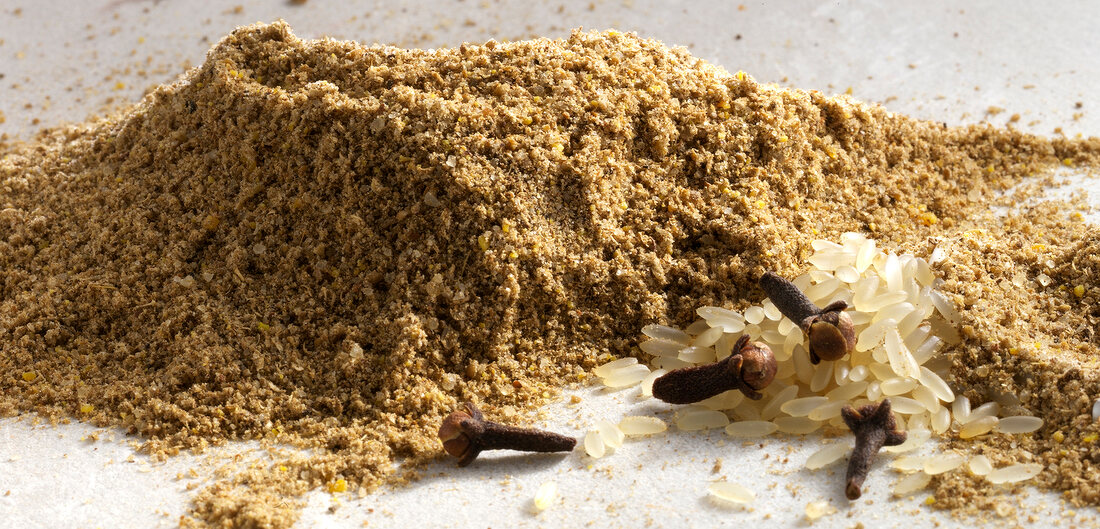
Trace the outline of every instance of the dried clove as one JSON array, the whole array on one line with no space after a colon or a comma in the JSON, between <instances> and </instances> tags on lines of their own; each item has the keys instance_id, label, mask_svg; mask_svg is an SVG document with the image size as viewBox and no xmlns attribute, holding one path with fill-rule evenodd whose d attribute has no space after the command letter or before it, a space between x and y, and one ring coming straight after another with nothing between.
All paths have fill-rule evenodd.
<instances>
[{"instance_id":1,"label":"dried clove","mask_svg":"<svg viewBox=\"0 0 1100 529\"><path fill-rule=\"evenodd\" d=\"M685 404L701 401L731 389L738 389L748 397L757 401L763 396L759 392L771 383L777 371L777 363L773 354L768 346L760 342L750 343L748 335L743 335L736 343L731 356L710 364L676 369L656 379L653 383L652 392L655 397L663 401L675 404Z\"/></svg>"},{"instance_id":2,"label":"dried clove","mask_svg":"<svg viewBox=\"0 0 1100 529\"><path fill-rule=\"evenodd\" d=\"M576 445L575 438L541 430L513 427L485 420L483 415L474 404L468 402L460 409L455 411L445 418L439 430L438 435L446 452L459 459L458 464L461 468L472 462L482 451L503 449L533 452L558 452L571 451Z\"/></svg>"},{"instance_id":3,"label":"dried clove","mask_svg":"<svg viewBox=\"0 0 1100 529\"><path fill-rule=\"evenodd\" d=\"M820 309L793 283L772 272L766 272L759 281L760 286L783 315L799 326L808 339L808 347L811 363L816 364L823 360L837 360L854 350L856 339L851 318L844 310L849 306L842 300L835 301Z\"/></svg>"},{"instance_id":4,"label":"dried clove","mask_svg":"<svg viewBox=\"0 0 1100 529\"><path fill-rule=\"evenodd\" d=\"M850 501L861 497L861 488L877 453L884 446L894 446L905 442L907 436L906 432L897 430L896 422L888 398L883 401L862 406L858 410L846 405L841 411L843 420L857 438L848 464L845 494Z\"/></svg>"}]
</instances>

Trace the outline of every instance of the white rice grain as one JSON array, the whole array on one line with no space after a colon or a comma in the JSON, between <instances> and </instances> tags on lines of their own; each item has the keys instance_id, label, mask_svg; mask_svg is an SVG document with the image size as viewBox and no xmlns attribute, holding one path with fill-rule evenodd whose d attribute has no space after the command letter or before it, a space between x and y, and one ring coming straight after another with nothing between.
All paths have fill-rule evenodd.
<instances>
[{"instance_id":1,"label":"white rice grain","mask_svg":"<svg viewBox=\"0 0 1100 529\"><path fill-rule=\"evenodd\" d=\"M649 362L656 369L669 371L685 367L689 367L694 365L674 357L656 357Z\"/></svg>"},{"instance_id":2,"label":"white rice grain","mask_svg":"<svg viewBox=\"0 0 1100 529\"><path fill-rule=\"evenodd\" d=\"M857 306L855 309L866 312L876 312L885 307L908 300L908 293L903 290L897 291L890 291L879 293L866 302L861 306Z\"/></svg>"},{"instance_id":3,"label":"white rice grain","mask_svg":"<svg viewBox=\"0 0 1100 529\"><path fill-rule=\"evenodd\" d=\"M853 256L846 252L826 249L817 251L811 256L806 261L815 266L818 270L827 271L832 271L839 267L853 263Z\"/></svg>"},{"instance_id":4,"label":"white rice grain","mask_svg":"<svg viewBox=\"0 0 1100 529\"><path fill-rule=\"evenodd\" d=\"M639 384L643 380L650 374L650 370L647 366L639 364L633 365L616 369L608 373L602 380L605 386L612 388L618 388L627 387Z\"/></svg>"},{"instance_id":5,"label":"white rice grain","mask_svg":"<svg viewBox=\"0 0 1100 529\"><path fill-rule=\"evenodd\" d=\"M584 439L584 445L585 451L591 458L599 459L605 455L606 446L599 432L591 429L586 435Z\"/></svg>"},{"instance_id":6,"label":"white rice grain","mask_svg":"<svg viewBox=\"0 0 1100 529\"><path fill-rule=\"evenodd\" d=\"M639 348L643 351L651 355L658 356L667 356L674 357L678 355L681 349L686 346L678 342L673 342L665 340L655 339L651 339L639 344Z\"/></svg>"},{"instance_id":7,"label":"white rice grain","mask_svg":"<svg viewBox=\"0 0 1100 529\"><path fill-rule=\"evenodd\" d=\"M621 447L625 439L625 435L616 424L604 419L602 419L596 422L596 428L606 446L617 449Z\"/></svg>"},{"instance_id":8,"label":"white rice grain","mask_svg":"<svg viewBox=\"0 0 1100 529\"><path fill-rule=\"evenodd\" d=\"M943 379L938 375L926 367L920 367L920 383L932 391L939 400L950 403L954 401L955 397L954 393Z\"/></svg>"},{"instance_id":9,"label":"white rice grain","mask_svg":"<svg viewBox=\"0 0 1100 529\"><path fill-rule=\"evenodd\" d=\"M979 476L984 476L989 474L993 469L991 461L984 455L975 455L969 462L969 469L972 474Z\"/></svg>"},{"instance_id":10,"label":"white rice grain","mask_svg":"<svg viewBox=\"0 0 1100 529\"><path fill-rule=\"evenodd\" d=\"M922 472L917 472L904 477L895 484L892 490L893 496L903 497L923 489L930 483L932 476Z\"/></svg>"},{"instance_id":11,"label":"white rice grain","mask_svg":"<svg viewBox=\"0 0 1100 529\"><path fill-rule=\"evenodd\" d=\"M932 301L935 307L949 324L956 325L961 324L962 317L955 307L953 302L940 292L936 290L930 291Z\"/></svg>"},{"instance_id":12,"label":"white rice grain","mask_svg":"<svg viewBox=\"0 0 1100 529\"><path fill-rule=\"evenodd\" d=\"M734 416L743 421L756 421L760 420L760 409L761 405L756 400L745 400L735 408L733 411Z\"/></svg>"},{"instance_id":13,"label":"white rice grain","mask_svg":"<svg viewBox=\"0 0 1100 529\"><path fill-rule=\"evenodd\" d=\"M751 340L756 341L760 339L763 329L760 325L756 324L748 324L741 334L745 335L749 335Z\"/></svg>"},{"instance_id":14,"label":"white rice grain","mask_svg":"<svg viewBox=\"0 0 1100 529\"><path fill-rule=\"evenodd\" d=\"M873 298L879 286L880 282L876 275L872 274L863 277L850 287L853 293L853 308L857 311L866 313L864 307L868 305Z\"/></svg>"},{"instance_id":15,"label":"white rice grain","mask_svg":"<svg viewBox=\"0 0 1100 529\"><path fill-rule=\"evenodd\" d=\"M859 326L864 326L870 323L874 315L873 313L870 313L852 310L853 311L848 311L849 316L852 321L854 326L861 327Z\"/></svg>"},{"instance_id":16,"label":"white rice grain","mask_svg":"<svg viewBox=\"0 0 1100 529\"><path fill-rule=\"evenodd\" d=\"M762 302L761 306L767 319L769 320L779 322L783 317L783 315L770 299L766 299Z\"/></svg>"},{"instance_id":17,"label":"white rice grain","mask_svg":"<svg viewBox=\"0 0 1100 529\"><path fill-rule=\"evenodd\" d=\"M533 504L535 512L541 512L551 506L556 497L557 491L557 485L552 480L544 483L540 486L533 499Z\"/></svg>"},{"instance_id":18,"label":"white rice grain","mask_svg":"<svg viewBox=\"0 0 1100 529\"><path fill-rule=\"evenodd\" d=\"M763 308L756 306L754 306L747 309L744 314L745 320L750 324L760 324L764 320L765 316Z\"/></svg>"},{"instance_id":19,"label":"white rice grain","mask_svg":"<svg viewBox=\"0 0 1100 529\"><path fill-rule=\"evenodd\" d=\"M894 372L898 375L906 377L916 378L920 376L919 366L915 361L911 354L902 341L898 333L896 328L888 328L885 333L885 338L884 345L890 365Z\"/></svg>"},{"instance_id":20,"label":"white rice grain","mask_svg":"<svg viewBox=\"0 0 1100 529\"><path fill-rule=\"evenodd\" d=\"M733 347L739 338L739 336L732 334L724 334L714 345L716 359L720 360L731 356Z\"/></svg>"},{"instance_id":21,"label":"white rice grain","mask_svg":"<svg viewBox=\"0 0 1100 529\"><path fill-rule=\"evenodd\" d=\"M913 311L907 314L899 320L898 329L899 335L906 338L919 329L925 318L919 307L914 307Z\"/></svg>"},{"instance_id":22,"label":"white rice grain","mask_svg":"<svg viewBox=\"0 0 1100 529\"><path fill-rule=\"evenodd\" d=\"M682 330L670 326L655 324L649 324L642 328L642 333L651 338L665 340L680 343L684 345L690 345L691 341L691 336Z\"/></svg>"},{"instance_id":23,"label":"white rice grain","mask_svg":"<svg viewBox=\"0 0 1100 529\"><path fill-rule=\"evenodd\" d=\"M872 264L876 251L876 244L874 240L868 239L861 243L857 251L856 258L854 264L856 270L862 273Z\"/></svg>"},{"instance_id":24,"label":"white rice grain","mask_svg":"<svg viewBox=\"0 0 1100 529\"><path fill-rule=\"evenodd\" d=\"M648 397L652 397L652 386L656 379L668 372L666 369L656 369L648 374L640 383L642 396Z\"/></svg>"},{"instance_id":25,"label":"white rice grain","mask_svg":"<svg viewBox=\"0 0 1100 529\"><path fill-rule=\"evenodd\" d=\"M803 336L801 330L786 335L781 347L774 349L773 352L776 358L777 362L783 362L795 356L794 352L803 342ZM808 356L805 363L809 364Z\"/></svg>"},{"instance_id":26,"label":"white rice grain","mask_svg":"<svg viewBox=\"0 0 1100 529\"><path fill-rule=\"evenodd\" d=\"M955 469L961 466L965 461L965 457L960 454L942 454L929 458L925 463L923 469L926 474L933 475L941 474Z\"/></svg>"},{"instance_id":27,"label":"white rice grain","mask_svg":"<svg viewBox=\"0 0 1100 529\"><path fill-rule=\"evenodd\" d=\"M808 502L804 510L805 516L808 522L812 523L825 516L831 515L836 513L837 509L824 500Z\"/></svg>"},{"instance_id":28,"label":"white rice grain","mask_svg":"<svg viewBox=\"0 0 1100 529\"><path fill-rule=\"evenodd\" d=\"M833 363L832 361L824 361L819 363L810 382L810 390L815 393L821 392L823 390L830 384L831 379Z\"/></svg>"},{"instance_id":29,"label":"white rice grain","mask_svg":"<svg viewBox=\"0 0 1100 529\"><path fill-rule=\"evenodd\" d=\"M776 424L769 421L749 420L730 423L725 429L725 432L732 437L745 438L763 437L773 433L779 428Z\"/></svg>"},{"instance_id":30,"label":"white rice grain","mask_svg":"<svg viewBox=\"0 0 1100 529\"><path fill-rule=\"evenodd\" d=\"M872 374L880 382L896 377L898 376L888 364L880 363L876 360L876 362L867 365ZM884 353L884 348L879 348L875 350L881 349Z\"/></svg>"},{"instance_id":31,"label":"white rice grain","mask_svg":"<svg viewBox=\"0 0 1100 529\"><path fill-rule=\"evenodd\" d=\"M845 401L836 401L834 402L828 402L819 406L810 412L807 416L809 419L817 421L826 421L834 418L840 416L841 410L848 403Z\"/></svg>"},{"instance_id":32,"label":"white rice grain","mask_svg":"<svg viewBox=\"0 0 1100 529\"><path fill-rule=\"evenodd\" d=\"M822 468L842 459L852 449L848 444L840 443L836 443L825 447L815 452L806 459L805 466L807 469L814 470Z\"/></svg>"},{"instance_id":33,"label":"white rice grain","mask_svg":"<svg viewBox=\"0 0 1100 529\"><path fill-rule=\"evenodd\" d=\"M936 336L931 336L931 325L922 325L913 331L905 338L904 342L906 346L912 353L917 363L922 365L932 358L942 345L943 340Z\"/></svg>"},{"instance_id":34,"label":"white rice grain","mask_svg":"<svg viewBox=\"0 0 1100 529\"><path fill-rule=\"evenodd\" d=\"M691 363L696 364L712 363L716 360L716 356L714 350L708 347L689 346L682 349L677 356L680 360Z\"/></svg>"},{"instance_id":35,"label":"white rice grain","mask_svg":"<svg viewBox=\"0 0 1100 529\"><path fill-rule=\"evenodd\" d=\"M777 363L777 369L775 377L776 380L792 380L796 375L794 362L778 360Z\"/></svg>"},{"instance_id":36,"label":"white rice grain","mask_svg":"<svg viewBox=\"0 0 1100 529\"><path fill-rule=\"evenodd\" d=\"M891 407L893 411L901 414L908 415L922 413L926 411L925 407L920 403L913 399L907 397L896 396L890 397Z\"/></svg>"},{"instance_id":37,"label":"white rice grain","mask_svg":"<svg viewBox=\"0 0 1100 529\"><path fill-rule=\"evenodd\" d=\"M918 380L907 377L894 377L881 381L881 387L883 395L888 396L901 395L910 392L918 386Z\"/></svg>"},{"instance_id":38,"label":"white rice grain","mask_svg":"<svg viewBox=\"0 0 1100 529\"><path fill-rule=\"evenodd\" d=\"M709 347L714 345L724 334L724 330L720 327L711 327L698 334L692 343L693 346L700 347Z\"/></svg>"},{"instance_id":39,"label":"white rice grain","mask_svg":"<svg viewBox=\"0 0 1100 529\"><path fill-rule=\"evenodd\" d=\"M935 278L931 268L928 262L922 258L917 257L915 260L917 266L914 274L914 279L923 286L930 286L933 282Z\"/></svg>"},{"instance_id":40,"label":"white rice grain","mask_svg":"<svg viewBox=\"0 0 1100 529\"><path fill-rule=\"evenodd\" d=\"M937 246L930 255L929 260L929 264L937 264L946 260L949 254L948 250L942 246Z\"/></svg>"},{"instance_id":41,"label":"white rice grain","mask_svg":"<svg viewBox=\"0 0 1100 529\"><path fill-rule=\"evenodd\" d=\"M1033 432L1041 428L1044 422L1041 418L1029 416L1011 416L1002 418L998 422L995 429L999 432L1009 434L1020 434Z\"/></svg>"},{"instance_id":42,"label":"white rice grain","mask_svg":"<svg viewBox=\"0 0 1100 529\"><path fill-rule=\"evenodd\" d=\"M804 292L809 299L821 306L826 305L835 298L834 293L845 285L840 280L831 277L821 282L813 285Z\"/></svg>"},{"instance_id":43,"label":"white rice grain","mask_svg":"<svg viewBox=\"0 0 1100 529\"><path fill-rule=\"evenodd\" d=\"M726 333L739 333L745 328L745 318L739 313L718 307L708 306L697 308L697 314L705 320L711 327L723 327Z\"/></svg>"},{"instance_id":44,"label":"white rice grain","mask_svg":"<svg viewBox=\"0 0 1100 529\"><path fill-rule=\"evenodd\" d=\"M738 390L728 390L697 403L698 405L711 410L731 410L737 407L745 398L744 394Z\"/></svg>"},{"instance_id":45,"label":"white rice grain","mask_svg":"<svg viewBox=\"0 0 1100 529\"><path fill-rule=\"evenodd\" d=\"M866 379L869 373L869 368L865 365L858 365L851 368L848 379L854 382L860 382Z\"/></svg>"},{"instance_id":46,"label":"white rice grain","mask_svg":"<svg viewBox=\"0 0 1100 529\"><path fill-rule=\"evenodd\" d=\"M838 386L846 383L851 368L848 362L841 360L834 363L833 375L834 373L834 381Z\"/></svg>"},{"instance_id":47,"label":"white rice grain","mask_svg":"<svg viewBox=\"0 0 1100 529\"><path fill-rule=\"evenodd\" d=\"M1001 405L995 401L990 401L972 410L965 422L961 422L961 424L966 424L972 421L987 417L995 416L1000 413Z\"/></svg>"},{"instance_id":48,"label":"white rice grain","mask_svg":"<svg viewBox=\"0 0 1100 529\"><path fill-rule=\"evenodd\" d=\"M997 484L1006 483L1013 483L1023 481L1032 478L1040 473L1043 468L1041 464L1015 464L991 471L985 478L991 483Z\"/></svg>"},{"instance_id":49,"label":"white rice grain","mask_svg":"<svg viewBox=\"0 0 1100 529\"><path fill-rule=\"evenodd\" d=\"M910 348L913 353L913 360L922 365L933 357L939 349L939 346L943 345L944 341L938 337L929 337L916 347L916 349Z\"/></svg>"},{"instance_id":50,"label":"white rice grain","mask_svg":"<svg viewBox=\"0 0 1100 529\"><path fill-rule=\"evenodd\" d=\"M969 399L965 396L961 395L956 397L952 404L952 415L960 424L964 424L968 419L971 412L971 405Z\"/></svg>"},{"instance_id":51,"label":"white rice grain","mask_svg":"<svg viewBox=\"0 0 1100 529\"><path fill-rule=\"evenodd\" d=\"M980 418L969 421L960 428L958 436L962 439L967 439L983 435L991 431L997 426L999 419L994 416L985 416Z\"/></svg>"},{"instance_id":52,"label":"white rice grain","mask_svg":"<svg viewBox=\"0 0 1100 529\"><path fill-rule=\"evenodd\" d=\"M869 383L866 389L866 396L868 400L875 401L879 400L881 396L881 391L880 382L876 381Z\"/></svg>"},{"instance_id":53,"label":"white rice grain","mask_svg":"<svg viewBox=\"0 0 1100 529\"><path fill-rule=\"evenodd\" d=\"M936 412L940 407L940 401L931 390L924 386L918 386L912 390L912 398L921 404L929 413Z\"/></svg>"},{"instance_id":54,"label":"white rice grain","mask_svg":"<svg viewBox=\"0 0 1100 529\"><path fill-rule=\"evenodd\" d=\"M789 319L784 318L779 321L777 328L778 331L785 336L789 335L797 331L801 337L801 331L796 324Z\"/></svg>"},{"instance_id":55,"label":"white rice grain","mask_svg":"<svg viewBox=\"0 0 1100 529\"><path fill-rule=\"evenodd\" d=\"M859 280L860 276L859 272L855 268L854 266L848 265L844 265L837 268L834 273L836 278L845 283L852 284Z\"/></svg>"},{"instance_id":56,"label":"white rice grain","mask_svg":"<svg viewBox=\"0 0 1100 529\"><path fill-rule=\"evenodd\" d=\"M600 377L606 377L610 372L620 368L626 367L638 364L638 360L633 357L627 357L625 358L619 359L605 363L593 369L593 374Z\"/></svg>"},{"instance_id":57,"label":"white rice grain","mask_svg":"<svg viewBox=\"0 0 1100 529\"><path fill-rule=\"evenodd\" d=\"M919 456L906 455L894 459L890 464L891 467L901 472L909 473L923 470L927 459Z\"/></svg>"},{"instance_id":58,"label":"white rice grain","mask_svg":"<svg viewBox=\"0 0 1100 529\"><path fill-rule=\"evenodd\" d=\"M693 337L712 327L704 320L700 318L696 320L682 330Z\"/></svg>"},{"instance_id":59,"label":"white rice grain","mask_svg":"<svg viewBox=\"0 0 1100 529\"><path fill-rule=\"evenodd\" d=\"M948 344L954 345L962 342L962 336L957 328L953 325L940 318L934 318L929 320L929 326L932 334L938 337Z\"/></svg>"},{"instance_id":60,"label":"white rice grain","mask_svg":"<svg viewBox=\"0 0 1100 529\"><path fill-rule=\"evenodd\" d=\"M788 401L794 399L797 395L799 389L797 385L792 385L780 390L761 410L760 418L764 420L770 420L778 416L781 411L781 407Z\"/></svg>"},{"instance_id":61,"label":"white rice grain","mask_svg":"<svg viewBox=\"0 0 1100 529\"><path fill-rule=\"evenodd\" d=\"M862 381L851 382L833 389L826 393L825 397L831 401L848 401L864 393L869 383L861 380Z\"/></svg>"},{"instance_id":62,"label":"white rice grain","mask_svg":"<svg viewBox=\"0 0 1100 529\"><path fill-rule=\"evenodd\" d=\"M806 417L779 417L774 420L778 431L785 433L797 435L807 434L815 431L821 427L822 423L817 421L812 420Z\"/></svg>"},{"instance_id":63,"label":"white rice grain","mask_svg":"<svg viewBox=\"0 0 1100 529\"><path fill-rule=\"evenodd\" d=\"M778 330L774 329L765 329L761 334L761 339L765 342L769 344L781 344L785 342L786 336L782 335Z\"/></svg>"},{"instance_id":64,"label":"white rice grain","mask_svg":"<svg viewBox=\"0 0 1100 529\"><path fill-rule=\"evenodd\" d=\"M865 351L870 350L880 344L881 344L886 335L887 329L892 328L896 326L896 322L892 320L881 320L872 324L859 333L855 349L858 351Z\"/></svg>"},{"instance_id":65,"label":"white rice grain","mask_svg":"<svg viewBox=\"0 0 1100 529\"><path fill-rule=\"evenodd\" d=\"M741 485L736 483L723 481L711 483L708 487L708 493L719 499L738 504L744 504L752 502L756 496L752 491Z\"/></svg>"},{"instance_id":66,"label":"white rice grain","mask_svg":"<svg viewBox=\"0 0 1100 529\"><path fill-rule=\"evenodd\" d=\"M873 315L872 322L880 321L886 319L891 319L897 322L900 322L916 311L915 307L907 301L904 301L882 308Z\"/></svg>"},{"instance_id":67,"label":"white rice grain","mask_svg":"<svg viewBox=\"0 0 1100 529\"><path fill-rule=\"evenodd\" d=\"M951 421L951 415L949 410L945 407L941 407L931 414L930 426L935 433L942 434L949 429Z\"/></svg>"},{"instance_id":68,"label":"white rice grain","mask_svg":"<svg viewBox=\"0 0 1100 529\"><path fill-rule=\"evenodd\" d=\"M892 253L887 256L884 267L883 274L883 278L886 283L888 291L898 291L903 289L903 281L902 268L899 259L895 254Z\"/></svg>"},{"instance_id":69,"label":"white rice grain","mask_svg":"<svg viewBox=\"0 0 1100 529\"><path fill-rule=\"evenodd\" d=\"M810 397L796 398L783 403L780 408L782 412L794 417L806 416L815 409L823 404L827 403L829 399L822 396L814 396Z\"/></svg>"},{"instance_id":70,"label":"white rice grain","mask_svg":"<svg viewBox=\"0 0 1100 529\"><path fill-rule=\"evenodd\" d=\"M928 430L909 430L907 433L907 440L900 445L886 447L882 448L883 452L896 454L908 452L923 447L928 442L931 437L931 432Z\"/></svg>"},{"instance_id":71,"label":"white rice grain","mask_svg":"<svg viewBox=\"0 0 1100 529\"><path fill-rule=\"evenodd\" d=\"M929 430L930 426L929 413L921 413L912 415L908 418L907 425L908 430Z\"/></svg>"},{"instance_id":72,"label":"white rice grain","mask_svg":"<svg viewBox=\"0 0 1100 529\"><path fill-rule=\"evenodd\" d=\"M811 247L818 252L823 251L832 252L845 251L845 246L829 240L823 239L816 239L811 241Z\"/></svg>"},{"instance_id":73,"label":"white rice grain","mask_svg":"<svg viewBox=\"0 0 1100 529\"><path fill-rule=\"evenodd\" d=\"M667 426L665 422L655 417L637 416L629 416L623 418L618 425L619 429L626 435L631 436L641 436L657 434L667 430Z\"/></svg>"}]
</instances>

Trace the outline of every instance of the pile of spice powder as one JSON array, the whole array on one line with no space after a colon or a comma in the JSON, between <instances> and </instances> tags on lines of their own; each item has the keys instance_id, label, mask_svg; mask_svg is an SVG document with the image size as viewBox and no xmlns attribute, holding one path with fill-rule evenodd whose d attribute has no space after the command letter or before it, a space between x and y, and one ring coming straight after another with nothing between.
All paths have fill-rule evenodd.
<instances>
[{"instance_id":1,"label":"pile of spice powder","mask_svg":"<svg viewBox=\"0 0 1100 529\"><path fill-rule=\"evenodd\" d=\"M1042 138L985 125L956 128L907 118L855 100L757 83L650 40L614 31L425 51L296 38L285 23L242 27L214 46L203 65L114 117L48 131L27 142L0 146L0 413L32 413L121 427L145 440L144 450L158 456L243 439L315 449L220 479L199 492L183 525L287 527L296 520L297 494L341 482L361 492L407 476L394 474L393 459L405 458L410 469L441 454L433 435L442 417L464 399L481 402L487 413L513 423L601 361L637 354L638 329L651 321L686 326L700 304L736 308L764 298L753 282L765 269L792 276L804 268L811 240L862 231L886 246L925 255L940 244L951 248L942 286L963 313L962 342L950 348L955 387L977 403L1008 394L1047 423L1018 447L992 439L982 447L998 463L1028 456L1052 467L1036 479L1076 502L1099 505L1097 428L1088 411L1099 393L1097 238L1062 205L1041 205L1004 218L984 214L1004 189L1067 164L1083 170L1099 165L1100 141ZM966 476L937 477L939 506L990 495Z\"/></svg>"}]
</instances>

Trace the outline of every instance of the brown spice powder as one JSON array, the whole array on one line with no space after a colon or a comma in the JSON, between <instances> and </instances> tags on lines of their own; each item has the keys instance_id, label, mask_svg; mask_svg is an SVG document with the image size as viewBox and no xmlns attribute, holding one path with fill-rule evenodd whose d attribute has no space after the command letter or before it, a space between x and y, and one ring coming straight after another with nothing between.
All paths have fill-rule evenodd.
<instances>
[{"instance_id":1,"label":"brown spice powder","mask_svg":"<svg viewBox=\"0 0 1100 529\"><path fill-rule=\"evenodd\" d=\"M1048 423L1015 447L994 435L981 448L1001 463L1027 456L1054 466L1038 479L1076 502L1098 504L1096 426L1088 411L1100 391L1096 368L1100 289L1097 237L1057 204L1002 219L985 214L997 193L1060 164L1097 167L1100 140L1046 139L986 126L956 128L915 120L849 99L759 84L652 41L613 32L429 51L299 39L280 23L240 28L217 45L202 66L114 118L48 131L28 143L0 145L0 286L0 412L80 417L96 424L119 426L146 439L147 452L166 455L243 438L320 449L308 456L288 456L203 489L186 524L288 527L296 518L293 496L343 478L362 491L393 479L393 458L409 458L410 467L440 454L433 430L458 401L473 400L512 422L601 360L632 353L640 326L657 320L686 325L699 304L738 306L762 297L752 280L768 268L788 275L802 269L812 240L858 230L897 248L926 254L937 243L953 248L943 285L966 317L961 343L950 350L956 386L977 402L1010 396ZM952 506L983 491L960 472L938 480L938 504ZM1037 287L1040 271L1054 282Z\"/></svg>"}]
</instances>

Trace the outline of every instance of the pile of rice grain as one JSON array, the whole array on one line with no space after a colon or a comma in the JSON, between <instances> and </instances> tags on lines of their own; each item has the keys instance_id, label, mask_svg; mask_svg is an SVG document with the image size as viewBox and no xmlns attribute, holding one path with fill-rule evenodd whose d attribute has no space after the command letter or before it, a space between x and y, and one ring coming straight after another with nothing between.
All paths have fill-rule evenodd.
<instances>
[{"instance_id":1,"label":"pile of rice grain","mask_svg":"<svg viewBox=\"0 0 1100 529\"><path fill-rule=\"evenodd\" d=\"M819 239L810 243L816 252L807 259L812 268L792 280L819 307L838 301L846 301L857 338L854 351L835 361L811 363L801 328L781 314L769 298L740 312L712 306L699 307L699 318L683 330L658 324L645 325L640 349L651 355L652 371L632 357L615 360L593 370L603 383L612 389L640 383L642 396L650 396L653 380L671 369L711 363L729 357L735 343L743 334L770 347L778 364L774 382L764 389L762 401L747 400L740 390L730 390L690 406L676 407L678 429L724 428L734 438L762 437L773 433L806 434L822 429L847 433L840 411L845 406L858 407L888 398L902 428L909 434L906 442L883 450L896 455L922 448L934 435L968 441L994 432L1004 437L1035 432L1043 426L1043 418L1032 416L1016 395L1007 394L973 409L967 396L957 396L944 379L950 377L948 361L938 353L944 345L958 345L962 340L956 327L963 319L951 300L938 290L944 281L935 278L934 265L951 260L950 244L934 248L929 261L912 255L887 253L861 233L844 233L838 243ZM895 484L894 493L900 497L926 487L934 476L959 469L968 458L951 452L927 458L909 456L894 468L911 474ZM970 474L997 485L1028 480L1044 469L1038 463L1012 464L995 470L984 455L975 455L989 463L984 470L970 468ZM602 457L606 445L615 449L622 445L622 432L606 419L585 437L585 449L590 457ZM806 462L807 469L818 469L840 460L852 450L847 442L817 450Z\"/></svg>"},{"instance_id":2,"label":"pile of rice grain","mask_svg":"<svg viewBox=\"0 0 1100 529\"><path fill-rule=\"evenodd\" d=\"M478 400L490 414L513 422L601 361L633 354L637 329L652 322L688 325L700 304L737 309L762 296L752 281L766 269L795 276L812 252L811 240L858 231L917 255L937 236L960 241L942 289L962 312L962 343L950 350L954 379L976 404L1016 373L1034 373L1029 409L1048 420L1032 452L1071 464L1045 482L1095 504L1100 498L1072 483L1094 467L1093 456L1062 456L1047 444L1054 427L1083 443L1069 427L1084 402L1045 398L1067 366L1030 347L1003 362L1018 320L1045 337L1062 336L1067 312L1032 311L1012 321L990 317L1004 304L997 289L1028 288L1036 268L1026 242L1035 230L973 244L959 233L978 222L992 234L1002 221L980 217L996 192L1058 164L1096 167L1099 142L1041 138L989 127L945 128L841 97L758 84L653 41L613 32L426 51L296 38L284 23L242 27L213 47L204 64L115 117L45 132L29 143L0 146L0 413L34 412L121 427L148 440L144 449L158 455L247 438L317 449L216 483L200 492L187 523L288 527L296 517L294 494L342 480L363 493L392 478L394 457L409 457L410 466L440 454L433 432L459 400ZM1044 242L1057 271L1086 230L1069 222L1060 240ZM1095 275L1081 298L1047 290L1033 293L1045 306L1096 306ZM1098 395L1095 367L1081 366L1067 395L1088 400ZM979 266L1024 272L1023 287L983 279ZM1073 338L1079 356L1096 354L1095 334ZM1065 213L1018 221L1035 226Z\"/></svg>"}]
</instances>

